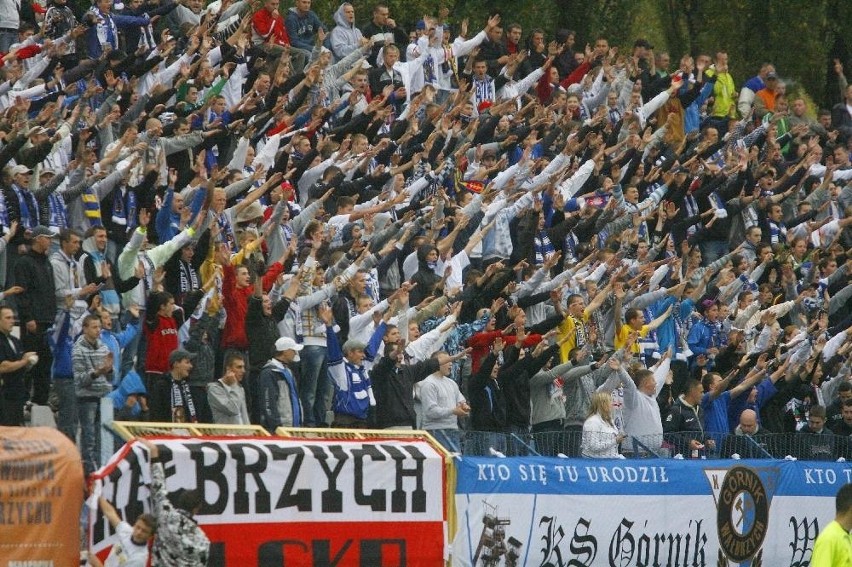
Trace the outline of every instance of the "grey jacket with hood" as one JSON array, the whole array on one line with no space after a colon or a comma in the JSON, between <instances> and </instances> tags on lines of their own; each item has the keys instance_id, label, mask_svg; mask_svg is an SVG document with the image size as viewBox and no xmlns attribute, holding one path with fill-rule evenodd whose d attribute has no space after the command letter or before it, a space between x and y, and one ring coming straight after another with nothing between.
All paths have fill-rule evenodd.
<instances>
[{"instance_id":1,"label":"grey jacket with hood","mask_svg":"<svg viewBox=\"0 0 852 567\"><path fill-rule=\"evenodd\" d=\"M362 32L352 23L347 22L343 11L345 6L352 6L347 1L339 6L334 15L333 18L336 25L332 30L329 37L329 46L334 56L335 61L339 61L359 48L361 39L363 38Z\"/></svg>"}]
</instances>

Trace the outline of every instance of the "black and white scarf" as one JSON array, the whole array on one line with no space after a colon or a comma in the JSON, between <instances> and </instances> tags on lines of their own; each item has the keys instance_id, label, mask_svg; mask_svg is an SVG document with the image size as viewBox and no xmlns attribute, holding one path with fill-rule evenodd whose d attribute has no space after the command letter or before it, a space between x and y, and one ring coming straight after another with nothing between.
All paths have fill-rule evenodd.
<instances>
[{"instance_id":1,"label":"black and white scarf","mask_svg":"<svg viewBox=\"0 0 852 567\"><path fill-rule=\"evenodd\" d=\"M195 289L200 289L200 284L197 272L192 267L190 264L182 260L179 261L180 289L181 294L187 293Z\"/></svg>"},{"instance_id":2,"label":"black and white scarf","mask_svg":"<svg viewBox=\"0 0 852 567\"><path fill-rule=\"evenodd\" d=\"M184 380L177 381L172 378L171 385L171 413L173 422L186 422L193 423L197 422L196 410L188 382ZM179 409L184 410L182 417L178 412Z\"/></svg>"}]
</instances>

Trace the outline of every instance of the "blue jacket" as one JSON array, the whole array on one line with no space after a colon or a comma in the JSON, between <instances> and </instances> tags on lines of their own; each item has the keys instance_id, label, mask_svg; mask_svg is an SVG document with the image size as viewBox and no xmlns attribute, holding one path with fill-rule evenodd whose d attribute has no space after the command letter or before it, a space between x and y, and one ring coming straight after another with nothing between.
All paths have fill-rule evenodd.
<instances>
[{"instance_id":1,"label":"blue jacket","mask_svg":"<svg viewBox=\"0 0 852 567\"><path fill-rule=\"evenodd\" d=\"M130 408L126 408L126 403L129 396L133 394L147 394L147 391L141 378L135 370L130 370L120 382L116 389L106 395L113 403L115 409L116 419L128 417L135 417L141 414L142 408L138 401Z\"/></svg>"},{"instance_id":2,"label":"blue jacket","mask_svg":"<svg viewBox=\"0 0 852 567\"><path fill-rule=\"evenodd\" d=\"M73 380L72 348L75 341L71 335L71 318L69 310L64 310L59 313L57 320L54 326L54 330L48 337L51 349L53 353L53 361L51 371L53 379L64 379Z\"/></svg>"},{"instance_id":3,"label":"blue jacket","mask_svg":"<svg viewBox=\"0 0 852 567\"><path fill-rule=\"evenodd\" d=\"M140 328L139 320L130 323L120 334L110 330L102 330L100 336L101 341L108 347L113 356L113 364L114 368L113 375L113 386L117 387L122 379L120 369L122 357L122 349L126 347L135 337L138 333Z\"/></svg>"},{"instance_id":4,"label":"blue jacket","mask_svg":"<svg viewBox=\"0 0 852 567\"><path fill-rule=\"evenodd\" d=\"M369 375L373 362L386 330L386 324L383 322L378 325L365 349L365 359L361 365L357 366L343 358L343 352L336 333L332 327L326 327L328 352L327 365L328 375L334 385L333 409L335 413L351 416L365 421L368 416L369 407L375 405L375 400Z\"/></svg>"},{"instance_id":5,"label":"blue jacket","mask_svg":"<svg viewBox=\"0 0 852 567\"><path fill-rule=\"evenodd\" d=\"M703 318L690 329L687 341L690 349L695 356L702 354L706 354L707 350L714 346L712 340L715 333L712 323ZM714 345L718 347L722 345Z\"/></svg>"},{"instance_id":6,"label":"blue jacket","mask_svg":"<svg viewBox=\"0 0 852 567\"><path fill-rule=\"evenodd\" d=\"M656 331L658 345L660 353L671 347L673 356L681 352L681 346L678 331L678 320L682 322L687 321L692 314L694 303L691 299L685 299L680 302L679 313L679 317L674 313L661 324ZM663 314L670 305L676 306L677 299L668 295L651 305L651 309L655 318Z\"/></svg>"},{"instance_id":7,"label":"blue jacket","mask_svg":"<svg viewBox=\"0 0 852 567\"><path fill-rule=\"evenodd\" d=\"M317 32L319 28L325 29L325 27L317 15L312 11L308 11L304 16L300 16L296 8L290 8L285 19L285 26L292 46L312 53L315 44Z\"/></svg>"},{"instance_id":8,"label":"blue jacket","mask_svg":"<svg viewBox=\"0 0 852 567\"><path fill-rule=\"evenodd\" d=\"M99 59L103 52L102 44L110 44L114 51L119 49L118 32L119 27L124 28L138 26L147 26L151 20L147 15L141 16L133 16L114 14L110 13L106 14L101 13L97 6L94 6L88 11L95 14L98 20L97 24L88 28L86 38L87 51L90 58Z\"/></svg>"},{"instance_id":9,"label":"blue jacket","mask_svg":"<svg viewBox=\"0 0 852 567\"><path fill-rule=\"evenodd\" d=\"M181 215L172 211L172 204L174 196L174 189L170 187L166 190L164 201L155 218L158 241L163 243L176 237L181 231L180 225L181 219ZM193 222L196 216L203 206L206 196L206 188L202 187L195 191L191 203L183 205L189 207L192 213L189 223Z\"/></svg>"},{"instance_id":10,"label":"blue jacket","mask_svg":"<svg viewBox=\"0 0 852 567\"><path fill-rule=\"evenodd\" d=\"M688 134L699 129L701 120L700 114L700 110L703 104L712 93L714 88L714 82L709 81L704 84L699 95L684 111L684 133Z\"/></svg>"},{"instance_id":11,"label":"blue jacket","mask_svg":"<svg viewBox=\"0 0 852 567\"><path fill-rule=\"evenodd\" d=\"M258 377L261 390L261 397L257 402L260 406L260 423L272 434L278 426L293 427L302 427L304 422L304 414L297 386L297 380L292 369L276 359L272 359L265 364ZM281 400L282 393L281 382L286 385L286 398Z\"/></svg>"}]
</instances>

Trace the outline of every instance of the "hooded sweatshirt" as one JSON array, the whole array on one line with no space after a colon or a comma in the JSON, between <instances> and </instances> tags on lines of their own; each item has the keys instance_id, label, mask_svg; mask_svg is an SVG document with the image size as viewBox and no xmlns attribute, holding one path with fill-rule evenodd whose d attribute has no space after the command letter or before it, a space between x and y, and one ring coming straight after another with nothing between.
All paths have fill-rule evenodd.
<instances>
[{"instance_id":1,"label":"hooded sweatshirt","mask_svg":"<svg viewBox=\"0 0 852 567\"><path fill-rule=\"evenodd\" d=\"M340 5L334 15L333 18L336 25L332 30L329 38L330 48L334 56L337 62L350 54L358 48L363 37L362 32L352 23L347 22L344 13L344 7L352 5L348 2Z\"/></svg>"},{"instance_id":2,"label":"hooded sweatshirt","mask_svg":"<svg viewBox=\"0 0 852 567\"><path fill-rule=\"evenodd\" d=\"M317 15L311 10L302 15L294 6L288 12L285 21L286 30L291 42L291 46L310 52L313 50L317 29L325 27Z\"/></svg>"},{"instance_id":3,"label":"hooded sweatshirt","mask_svg":"<svg viewBox=\"0 0 852 567\"><path fill-rule=\"evenodd\" d=\"M98 251L93 235L84 240L82 246L84 253L80 259L80 264L83 268L86 283L93 283L104 284L99 291L102 306L115 318L119 315L121 308L120 298L118 294L112 274L117 274L114 267L103 252ZM103 262L110 263L111 277L103 278Z\"/></svg>"},{"instance_id":4,"label":"hooded sweatshirt","mask_svg":"<svg viewBox=\"0 0 852 567\"><path fill-rule=\"evenodd\" d=\"M129 396L133 394L148 394L142 380L135 370L130 370L121 381L117 388L106 396L112 401L114 406L116 419L123 417L134 417L140 415L142 410L141 406L138 401L131 408L126 408L126 403Z\"/></svg>"},{"instance_id":5,"label":"hooded sweatshirt","mask_svg":"<svg viewBox=\"0 0 852 567\"><path fill-rule=\"evenodd\" d=\"M417 305L433 293L436 285L442 278L434 272L434 267L427 262L427 257L430 252L436 248L432 245L424 244L419 247L417 251L418 270L411 279L417 285L411 290L410 301L410 305Z\"/></svg>"}]
</instances>

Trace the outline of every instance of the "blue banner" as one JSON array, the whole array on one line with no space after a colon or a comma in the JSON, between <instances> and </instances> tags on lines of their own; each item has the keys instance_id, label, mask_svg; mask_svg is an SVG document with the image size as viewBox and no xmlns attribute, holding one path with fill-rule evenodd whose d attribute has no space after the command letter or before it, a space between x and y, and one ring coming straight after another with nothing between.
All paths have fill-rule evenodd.
<instances>
[{"instance_id":1,"label":"blue banner","mask_svg":"<svg viewBox=\"0 0 852 567\"><path fill-rule=\"evenodd\" d=\"M455 502L459 528L453 541L452 565L528 565L544 567L626 567L675 566L691 567L808 565L816 535L833 519L835 495L841 486L852 481L852 464L778 460L667 460L566 459L528 457L524 458L457 458L458 479Z\"/></svg>"}]
</instances>

